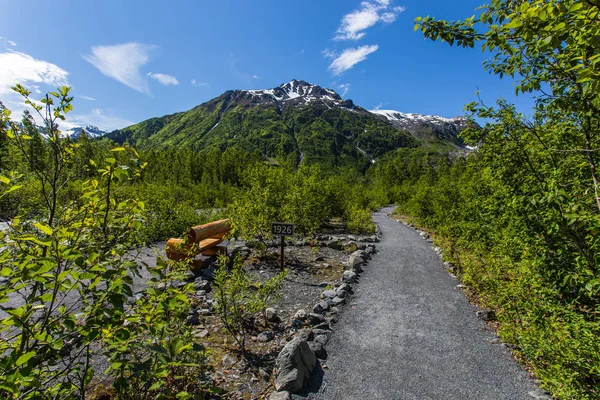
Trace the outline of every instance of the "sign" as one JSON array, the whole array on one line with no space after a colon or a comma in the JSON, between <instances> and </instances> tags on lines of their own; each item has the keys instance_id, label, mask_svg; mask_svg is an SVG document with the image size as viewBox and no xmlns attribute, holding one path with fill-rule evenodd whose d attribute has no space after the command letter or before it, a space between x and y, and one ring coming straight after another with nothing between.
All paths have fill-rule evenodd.
<instances>
[{"instance_id":1,"label":"sign","mask_svg":"<svg viewBox=\"0 0 600 400\"><path fill-rule=\"evenodd\" d=\"M294 235L294 231L295 225L290 223L285 223L273 222L271 226L271 229L272 235L277 236L292 236Z\"/></svg>"}]
</instances>

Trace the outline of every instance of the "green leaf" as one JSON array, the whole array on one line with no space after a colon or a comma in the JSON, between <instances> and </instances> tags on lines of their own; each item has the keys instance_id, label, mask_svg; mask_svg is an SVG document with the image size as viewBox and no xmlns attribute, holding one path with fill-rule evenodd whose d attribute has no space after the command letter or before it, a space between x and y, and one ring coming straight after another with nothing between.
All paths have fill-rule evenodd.
<instances>
[{"instance_id":1,"label":"green leaf","mask_svg":"<svg viewBox=\"0 0 600 400\"><path fill-rule=\"evenodd\" d=\"M21 366L22 365L28 361L37 354L36 353L35 351L31 351L22 355L17 359L16 364L17 366Z\"/></svg>"},{"instance_id":2,"label":"green leaf","mask_svg":"<svg viewBox=\"0 0 600 400\"><path fill-rule=\"evenodd\" d=\"M38 222L33 225L36 227L41 231L47 235L50 236L54 233L53 232L52 228L42 223Z\"/></svg>"}]
</instances>

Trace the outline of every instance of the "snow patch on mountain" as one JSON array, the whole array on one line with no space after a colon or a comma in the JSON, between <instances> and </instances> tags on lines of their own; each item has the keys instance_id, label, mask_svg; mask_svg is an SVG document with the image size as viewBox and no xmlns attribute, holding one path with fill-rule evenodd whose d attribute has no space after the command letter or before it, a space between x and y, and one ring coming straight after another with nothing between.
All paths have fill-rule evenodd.
<instances>
[{"instance_id":1,"label":"snow patch on mountain","mask_svg":"<svg viewBox=\"0 0 600 400\"><path fill-rule=\"evenodd\" d=\"M89 138L97 138L105 135L109 133L108 131L104 130L92 125L88 125L84 127L74 127L69 129L62 132L62 134L71 138L72 139L76 139L82 134L83 130Z\"/></svg>"},{"instance_id":2,"label":"snow patch on mountain","mask_svg":"<svg viewBox=\"0 0 600 400\"><path fill-rule=\"evenodd\" d=\"M256 98L257 101L264 102L274 102L285 105L292 103L289 105L305 105L317 100L332 103L336 106L341 105L344 101L334 90L321 88L320 86L303 81L295 79L287 83L283 84L276 88L271 89L249 90L242 91Z\"/></svg>"},{"instance_id":3,"label":"snow patch on mountain","mask_svg":"<svg viewBox=\"0 0 600 400\"><path fill-rule=\"evenodd\" d=\"M439 116L431 115L425 115L414 113L405 113L393 110L370 110L370 112L376 114L385 116L388 120L392 121L396 121L410 123L418 122L425 123L430 123L438 125L448 123L467 122L467 119L463 117L447 118Z\"/></svg>"}]
</instances>

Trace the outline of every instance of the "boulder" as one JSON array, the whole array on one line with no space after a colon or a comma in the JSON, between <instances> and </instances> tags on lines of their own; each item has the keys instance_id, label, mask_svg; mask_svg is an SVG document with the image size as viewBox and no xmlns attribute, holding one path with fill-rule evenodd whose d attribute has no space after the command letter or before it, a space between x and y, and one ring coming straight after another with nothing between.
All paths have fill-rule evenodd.
<instances>
[{"instance_id":1,"label":"boulder","mask_svg":"<svg viewBox=\"0 0 600 400\"><path fill-rule=\"evenodd\" d=\"M327 344L329 339L328 335L324 334L321 334L314 337L314 342L321 343L322 345L326 345Z\"/></svg>"},{"instance_id":2,"label":"boulder","mask_svg":"<svg viewBox=\"0 0 600 400\"><path fill-rule=\"evenodd\" d=\"M307 316L309 317L309 322L311 325L315 325L325 322L325 318L323 315L316 313L311 313Z\"/></svg>"},{"instance_id":3,"label":"boulder","mask_svg":"<svg viewBox=\"0 0 600 400\"><path fill-rule=\"evenodd\" d=\"M345 303L345 299L340 297L337 297L337 296L332 299L332 305L337 306L341 304Z\"/></svg>"},{"instance_id":4,"label":"boulder","mask_svg":"<svg viewBox=\"0 0 600 400\"><path fill-rule=\"evenodd\" d=\"M314 313L321 314L322 314L329 310L330 306L330 304L329 302L324 300L316 304L313 309Z\"/></svg>"},{"instance_id":5,"label":"boulder","mask_svg":"<svg viewBox=\"0 0 600 400\"><path fill-rule=\"evenodd\" d=\"M197 278L194 282L194 289L197 291L203 290L206 294L207 293L211 291L211 286L208 280Z\"/></svg>"},{"instance_id":6,"label":"boulder","mask_svg":"<svg viewBox=\"0 0 600 400\"><path fill-rule=\"evenodd\" d=\"M336 297L337 293L335 290L325 290L321 295L322 298L332 298Z\"/></svg>"},{"instance_id":7,"label":"boulder","mask_svg":"<svg viewBox=\"0 0 600 400\"><path fill-rule=\"evenodd\" d=\"M322 359L326 358L327 356L324 346L322 343L311 341L312 342L307 342L311 351L314 353L317 358Z\"/></svg>"},{"instance_id":8,"label":"boulder","mask_svg":"<svg viewBox=\"0 0 600 400\"><path fill-rule=\"evenodd\" d=\"M314 336L312 329L299 329L294 336L294 338L298 338L305 341L309 341L313 340L313 336Z\"/></svg>"},{"instance_id":9,"label":"boulder","mask_svg":"<svg viewBox=\"0 0 600 400\"><path fill-rule=\"evenodd\" d=\"M361 252L362 255L362 251L358 250L358 251L351 254L348 260L347 265L352 268L354 268L362 265L365 263L365 259L360 255L356 253Z\"/></svg>"},{"instance_id":10,"label":"boulder","mask_svg":"<svg viewBox=\"0 0 600 400\"><path fill-rule=\"evenodd\" d=\"M355 272L351 271L344 271L343 275L342 280L344 283L353 283L356 281L357 275Z\"/></svg>"},{"instance_id":11,"label":"boulder","mask_svg":"<svg viewBox=\"0 0 600 400\"><path fill-rule=\"evenodd\" d=\"M279 321L279 317L277 311L273 308L267 308L265 311L265 317L268 322L277 322Z\"/></svg>"},{"instance_id":12,"label":"boulder","mask_svg":"<svg viewBox=\"0 0 600 400\"><path fill-rule=\"evenodd\" d=\"M287 391L294 393L301 390L305 382L310 376L317 362L315 355L306 341L299 339L292 339L282 350L278 356L276 364L277 375L275 379L275 387L277 391Z\"/></svg>"}]
</instances>

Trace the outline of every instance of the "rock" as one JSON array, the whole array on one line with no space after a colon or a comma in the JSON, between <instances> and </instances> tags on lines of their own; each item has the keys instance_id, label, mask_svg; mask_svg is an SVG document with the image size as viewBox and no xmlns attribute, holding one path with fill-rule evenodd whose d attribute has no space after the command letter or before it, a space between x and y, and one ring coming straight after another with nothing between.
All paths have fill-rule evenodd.
<instances>
[{"instance_id":1,"label":"rock","mask_svg":"<svg viewBox=\"0 0 600 400\"><path fill-rule=\"evenodd\" d=\"M551 400L553 399L551 395L547 391L538 388L532 391L529 391L528 394L533 398L537 400Z\"/></svg>"},{"instance_id":2,"label":"rock","mask_svg":"<svg viewBox=\"0 0 600 400\"><path fill-rule=\"evenodd\" d=\"M332 298L336 297L337 293L335 290L325 290L321 295L322 298Z\"/></svg>"},{"instance_id":3,"label":"rock","mask_svg":"<svg viewBox=\"0 0 600 400\"><path fill-rule=\"evenodd\" d=\"M371 258L369 254L366 251L362 250L357 250L351 254L351 258L353 256L361 258L365 261L369 260Z\"/></svg>"},{"instance_id":4,"label":"rock","mask_svg":"<svg viewBox=\"0 0 600 400\"><path fill-rule=\"evenodd\" d=\"M300 339L292 339L282 350L278 356L276 362L277 376L275 379L275 387L277 391L289 391L293 393L297 392L301 390L305 381L309 378L317 362L316 357L307 342Z\"/></svg>"},{"instance_id":5,"label":"rock","mask_svg":"<svg viewBox=\"0 0 600 400\"><path fill-rule=\"evenodd\" d=\"M311 341L312 342L307 342L311 351L315 354L317 358L323 359L327 357L327 353L326 352L323 344L317 342Z\"/></svg>"},{"instance_id":6,"label":"rock","mask_svg":"<svg viewBox=\"0 0 600 400\"><path fill-rule=\"evenodd\" d=\"M365 249L364 250L367 254L371 255L375 253L375 247L372 245L367 245Z\"/></svg>"},{"instance_id":7,"label":"rock","mask_svg":"<svg viewBox=\"0 0 600 400\"><path fill-rule=\"evenodd\" d=\"M340 297L337 297L337 296L332 299L332 305L337 306L341 304L345 303L345 299Z\"/></svg>"},{"instance_id":8,"label":"rock","mask_svg":"<svg viewBox=\"0 0 600 400\"><path fill-rule=\"evenodd\" d=\"M367 248L367 244L365 243L357 243L357 248L360 250L366 250Z\"/></svg>"},{"instance_id":9,"label":"rock","mask_svg":"<svg viewBox=\"0 0 600 400\"><path fill-rule=\"evenodd\" d=\"M336 294L336 297L343 298L345 298L347 296L348 292L345 290L339 288L335 290Z\"/></svg>"},{"instance_id":10,"label":"rock","mask_svg":"<svg viewBox=\"0 0 600 400\"><path fill-rule=\"evenodd\" d=\"M332 331L329 329L317 329L315 328L312 330L315 336L324 335L329 335Z\"/></svg>"},{"instance_id":11,"label":"rock","mask_svg":"<svg viewBox=\"0 0 600 400\"><path fill-rule=\"evenodd\" d=\"M244 259L248 258L251 253L250 247L237 245L231 251L231 257L234 258L239 255Z\"/></svg>"},{"instance_id":12,"label":"rock","mask_svg":"<svg viewBox=\"0 0 600 400\"><path fill-rule=\"evenodd\" d=\"M209 331L205 329L196 334L197 337L202 338L207 338L205 337L209 336Z\"/></svg>"},{"instance_id":13,"label":"rock","mask_svg":"<svg viewBox=\"0 0 600 400\"><path fill-rule=\"evenodd\" d=\"M324 331L331 331L331 327L329 323L330 322L323 322L313 327L313 332Z\"/></svg>"},{"instance_id":14,"label":"rock","mask_svg":"<svg viewBox=\"0 0 600 400\"><path fill-rule=\"evenodd\" d=\"M287 391L273 391L269 397L269 400L291 400L291 396L289 392Z\"/></svg>"},{"instance_id":15,"label":"rock","mask_svg":"<svg viewBox=\"0 0 600 400\"><path fill-rule=\"evenodd\" d=\"M321 314L329 310L330 306L330 303L326 301L321 301L315 305L313 309L314 313Z\"/></svg>"},{"instance_id":16,"label":"rock","mask_svg":"<svg viewBox=\"0 0 600 400\"><path fill-rule=\"evenodd\" d=\"M339 308L334 306L335 307L331 307L330 312L332 314L337 314L341 311L340 310Z\"/></svg>"},{"instance_id":17,"label":"rock","mask_svg":"<svg viewBox=\"0 0 600 400\"><path fill-rule=\"evenodd\" d=\"M309 317L309 322L311 325L315 325L325 322L325 318L323 315L316 313L310 313L308 317Z\"/></svg>"},{"instance_id":18,"label":"rock","mask_svg":"<svg viewBox=\"0 0 600 400\"><path fill-rule=\"evenodd\" d=\"M330 240L326 242L326 247L337 250L341 250L343 249L343 245L340 240L334 239L335 240Z\"/></svg>"},{"instance_id":19,"label":"rock","mask_svg":"<svg viewBox=\"0 0 600 400\"><path fill-rule=\"evenodd\" d=\"M350 291L351 293L351 285L347 283L342 283L337 287L336 292L344 291L349 293ZM338 292L338 295L340 298L339 294Z\"/></svg>"},{"instance_id":20,"label":"rock","mask_svg":"<svg viewBox=\"0 0 600 400\"><path fill-rule=\"evenodd\" d=\"M303 321L307 319L308 317L308 316L307 312L303 309L299 309L295 314L293 318L298 320Z\"/></svg>"},{"instance_id":21,"label":"rock","mask_svg":"<svg viewBox=\"0 0 600 400\"><path fill-rule=\"evenodd\" d=\"M494 310L486 309L485 310L481 310L476 313L478 317L479 317L485 321L492 321L496 319L495 312Z\"/></svg>"},{"instance_id":22,"label":"rock","mask_svg":"<svg viewBox=\"0 0 600 400\"><path fill-rule=\"evenodd\" d=\"M271 322L275 322L279 321L279 317L276 310L273 308L267 308L265 311L265 317L267 321Z\"/></svg>"},{"instance_id":23,"label":"rock","mask_svg":"<svg viewBox=\"0 0 600 400\"><path fill-rule=\"evenodd\" d=\"M328 335L324 334L322 334L314 337L314 342L317 342L323 344L321 345L325 345L327 344L329 339Z\"/></svg>"},{"instance_id":24,"label":"rock","mask_svg":"<svg viewBox=\"0 0 600 400\"><path fill-rule=\"evenodd\" d=\"M204 291L207 293L211 291L211 287L210 283L206 280L199 278L201 279L196 279L194 283L194 289L197 291L203 290Z\"/></svg>"},{"instance_id":25,"label":"rock","mask_svg":"<svg viewBox=\"0 0 600 400\"><path fill-rule=\"evenodd\" d=\"M362 255L362 251L359 250L359 251L352 253L349 258L347 264L349 266L352 268L363 265L365 263L365 259L356 253L360 252Z\"/></svg>"},{"instance_id":26,"label":"rock","mask_svg":"<svg viewBox=\"0 0 600 400\"><path fill-rule=\"evenodd\" d=\"M237 358L229 353L225 355L222 360L222 363L224 367L230 367L236 364L237 362Z\"/></svg>"},{"instance_id":27,"label":"rock","mask_svg":"<svg viewBox=\"0 0 600 400\"><path fill-rule=\"evenodd\" d=\"M348 237L348 241L349 240L356 242L357 240L356 236L352 235L348 235L347 239Z\"/></svg>"},{"instance_id":28,"label":"rock","mask_svg":"<svg viewBox=\"0 0 600 400\"><path fill-rule=\"evenodd\" d=\"M187 316L185 323L188 325L195 326L200 324L201 322L197 314L193 313L195 314L189 315Z\"/></svg>"},{"instance_id":29,"label":"rock","mask_svg":"<svg viewBox=\"0 0 600 400\"><path fill-rule=\"evenodd\" d=\"M274 332L269 330L270 331L265 331L259 334L257 338L258 341L263 342L268 342L274 339Z\"/></svg>"},{"instance_id":30,"label":"rock","mask_svg":"<svg viewBox=\"0 0 600 400\"><path fill-rule=\"evenodd\" d=\"M217 268L213 263L206 268L202 270L202 276L204 279L211 280L214 278L215 271Z\"/></svg>"},{"instance_id":31,"label":"rock","mask_svg":"<svg viewBox=\"0 0 600 400\"><path fill-rule=\"evenodd\" d=\"M305 341L309 341L313 340L313 330L311 329L299 329L294 336L294 338L298 338Z\"/></svg>"},{"instance_id":32,"label":"rock","mask_svg":"<svg viewBox=\"0 0 600 400\"><path fill-rule=\"evenodd\" d=\"M259 368L258 373L259 371L259 375L266 381L269 381L270 379L270 375L265 369L261 368Z\"/></svg>"},{"instance_id":33,"label":"rock","mask_svg":"<svg viewBox=\"0 0 600 400\"><path fill-rule=\"evenodd\" d=\"M354 283L356 280L357 275L355 272L351 271L344 271L343 275L342 280L344 283Z\"/></svg>"},{"instance_id":34,"label":"rock","mask_svg":"<svg viewBox=\"0 0 600 400\"><path fill-rule=\"evenodd\" d=\"M315 259L316 262L324 261L325 259L325 257L323 256L317 256Z\"/></svg>"},{"instance_id":35,"label":"rock","mask_svg":"<svg viewBox=\"0 0 600 400\"><path fill-rule=\"evenodd\" d=\"M298 240L293 244L297 247L302 247L307 245L307 241L303 239L299 240Z\"/></svg>"},{"instance_id":36,"label":"rock","mask_svg":"<svg viewBox=\"0 0 600 400\"><path fill-rule=\"evenodd\" d=\"M201 309L197 311L199 315L206 316L211 315L212 313L210 309Z\"/></svg>"}]
</instances>

